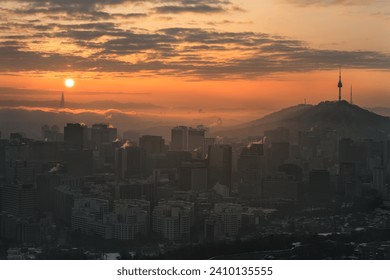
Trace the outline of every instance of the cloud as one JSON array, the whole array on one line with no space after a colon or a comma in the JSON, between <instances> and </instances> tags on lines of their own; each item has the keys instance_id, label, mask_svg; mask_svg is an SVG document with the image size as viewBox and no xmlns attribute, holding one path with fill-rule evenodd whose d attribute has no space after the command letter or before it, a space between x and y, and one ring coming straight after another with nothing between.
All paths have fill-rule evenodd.
<instances>
[{"instance_id":1,"label":"cloud","mask_svg":"<svg viewBox=\"0 0 390 280\"><path fill-rule=\"evenodd\" d=\"M219 6L201 5L178 6L175 5L169 5L165 6L160 6L155 8L154 11L158 13L165 14L169 14L169 13L173 14L186 13L197 13L206 14L217 13L221 13L226 11L223 7Z\"/></svg>"},{"instance_id":2,"label":"cloud","mask_svg":"<svg viewBox=\"0 0 390 280\"><path fill-rule=\"evenodd\" d=\"M321 6L342 5L369 5L381 2L378 0L283 0L285 1L292 4L299 6L305 7L306 6L316 6L320 5Z\"/></svg>"},{"instance_id":3,"label":"cloud","mask_svg":"<svg viewBox=\"0 0 390 280\"><path fill-rule=\"evenodd\" d=\"M8 106L15 104L23 105L33 107L58 106L61 95L61 91L51 90L41 90L7 87L0 87L0 104ZM125 102L125 103L112 100L105 100L103 101L96 101L85 103L70 103L66 102L66 104L73 108L73 107L78 108L82 105L82 108L91 108L95 109L102 108L107 108L107 107L119 109L129 108L156 109L161 107L154 104L147 103ZM120 92L111 91L110 94L117 96L147 96L152 94L149 92L138 92L118 91ZM99 92L93 91L79 91L78 93L84 96L100 96ZM52 100L57 97L54 101L30 100L25 99L33 96L38 96L47 100Z\"/></svg>"},{"instance_id":4,"label":"cloud","mask_svg":"<svg viewBox=\"0 0 390 280\"><path fill-rule=\"evenodd\" d=\"M56 38L60 37L68 39L89 51L90 55L84 56L73 53L62 54L28 49L21 41L10 40L0 43L0 72L47 71L86 71L99 73L112 72L128 74L172 75L212 79L251 78L277 73L290 72L298 72L333 69L340 65L352 68L365 69L390 70L390 54L370 51L347 51L319 49L312 48L305 42L268 34L249 32L219 32L211 29L191 28L175 28L163 29L152 32L138 32L120 29L109 23L70 25L56 26L61 30L50 34ZM110 38L101 43L93 40L109 34Z\"/></svg>"},{"instance_id":5,"label":"cloud","mask_svg":"<svg viewBox=\"0 0 390 280\"><path fill-rule=\"evenodd\" d=\"M13 0L13 2L22 4L24 6L13 10L14 13L27 15L40 14L54 15L55 14L65 14L69 16L82 18L80 17L85 16L91 19L106 19L114 17L121 18L140 16L145 16L146 13L123 14L106 12L105 8L114 6L125 5L132 5L143 6L152 5L151 11L164 14L169 13L202 13L207 14L227 11L229 7L234 11L237 7L233 6L231 2L226 0L201 0L197 1L191 0L133 0L102 0L98 1L84 0Z\"/></svg>"},{"instance_id":6,"label":"cloud","mask_svg":"<svg viewBox=\"0 0 390 280\"><path fill-rule=\"evenodd\" d=\"M170 129L178 123L185 125L200 125L198 124L210 125L217 119L223 117L224 123L233 124L237 124L248 111L247 109L235 112L220 112L221 114L216 115L217 112L209 112L200 114L197 110L189 111L180 110L170 111L166 110L144 111L140 110L136 112L135 111L111 109L104 110L90 109L56 109L48 107L33 107L17 106L15 107L0 107L0 130L5 139L12 132L22 131L27 133L27 137L37 138L41 137L40 133L42 125L46 124L51 125L55 124L62 128L68 123L77 123L82 122L90 126L96 123L109 123L121 131L127 131L130 126L132 130L143 130L143 134L152 134L165 135L168 139L170 136Z\"/></svg>"},{"instance_id":7,"label":"cloud","mask_svg":"<svg viewBox=\"0 0 390 280\"><path fill-rule=\"evenodd\" d=\"M17 21L9 15L9 20L0 22L0 74L24 74L52 72L58 73L75 71L92 73L97 76L106 73L122 76L168 75L190 79L215 79L254 78L276 73L309 71L333 69L339 65L352 68L384 70L390 71L390 55L386 53L359 50L347 51L313 48L306 42L259 32L229 32L206 28L189 28L175 27L158 29L130 28L122 18L143 18L154 14L179 13L216 13L236 9L232 2L224 0L146 0L104 0L100 1L80 0L13 0L18 6L7 5L0 10L0 14L11 12L18 13ZM316 0L309 3L336 4L344 4L350 1L322 1ZM306 0L290 0L291 3L310 5ZM36 16L38 12L39 19L31 20L31 15ZM125 5L126 9L118 9L119 5ZM47 17L60 17L57 21ZM221 21L220 24L227 24L231 21ZM60 20L65 18L74 19L69 21ZM356 2L365 3L369 0Z\"/></svg>"},{"instance_id":8,"label":"cloud","mask_svg":"<svg viewBox=\"0 0 390 280\"><path fill-rule=\"evenodd\" d=\"M136 33L128 32L119 37L115 39L109 40L99 46L99 47L104 49L101 53L106 54L126 54L139 53L140 51L153 50L156 52L167 52L174 51L173 44L177 42L176 38L162 34Z\"/></svg>"}]
</instances>

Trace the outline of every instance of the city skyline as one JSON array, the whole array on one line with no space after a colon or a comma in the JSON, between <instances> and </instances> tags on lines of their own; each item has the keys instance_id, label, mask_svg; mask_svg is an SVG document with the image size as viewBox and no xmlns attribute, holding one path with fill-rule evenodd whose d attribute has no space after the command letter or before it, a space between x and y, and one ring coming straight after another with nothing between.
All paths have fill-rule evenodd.
<instances>
[{"instance_id":1,"label":"city skyline","mask_svg":"<svg viewBox=\"0 0 390 280\"><path fill-rule=\"evenodd\" d=\"M233 259L280 260L390 260L390 104L388 95L390 87L390 40L386 28L390 19L390 2L383 0L247 0L3 0L0 9L0 260L170 260L229 260ZM220 268L209 275L272 275L272 267L242 270L238 267ZM117 276L130 272L123 266Z\"/></svg>"},{"instance_id":2,"label":"city skyline","mask_svg":"<svg viewBox=\"0 0 390 280\"><path fill-rule=\"evenodd\" d=\"M210 128L203 126L192 127L178 126L170 128L171 135L165 139L157 130L151 135L130 130L122 133L110 124L96 123L91 126L81 123L67 123L63 129L57 125L42 125L39 138L30 138L22 131L0 136L0 239L4 245L0 249L0 259L18 260L41 259L250 259L389 259L388 238L390 215L389 168L390 164L389 118L378 115L346 101L323 102L315 106L302 105L283 110L234 130L225 132L228 137L216 137Z\"/></svg>"},{"instance_id":3,"label":"city skyline","mask_svg":"<svg viewBox=\"0 0 390 280\"><path fill-rule=\"evenodd\" d=\"M199 118L214 116L241 121L247 121L279 109L304 102L315 104L325 100L337 100L337 69L342 67L344 88L342 99L349 100L348 88L354 84L354 102L365 107L388 106L387 95L390 85L387 78L390 64L389 46L390 40L385 31L389 18L390 7L386 1L304 1L300 0L260 1L178 1L102 1L98 4L84 1L37 1L13 0L5 2L0 12L0 23L3 28L0 34L0 101L12 100L23 107L25 101L59 100L62 90L66 95L67 103L113 100L123 103L132 102L134 107L123 111L156 118L160 115L161 108L137 108L138 103L161 106L167 118ZM75 88L66 88L63 81L68 78L75 79ZM80 113L84 107L69 113Z\"/></svg>"}]
</instances>

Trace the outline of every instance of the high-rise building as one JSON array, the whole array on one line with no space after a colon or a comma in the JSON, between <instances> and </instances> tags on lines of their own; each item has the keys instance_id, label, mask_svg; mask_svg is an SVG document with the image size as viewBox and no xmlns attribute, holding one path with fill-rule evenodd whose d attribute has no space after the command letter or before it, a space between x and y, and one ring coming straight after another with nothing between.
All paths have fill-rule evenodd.
<instances>
[{"instance_id":1,"label":"high-rise building","mask_svg":"<svg viewBox=\"0 0 390 280\"><path fill-rule=\"evenodd\" d=\"M192 160L191 153L190 153L186 151L168 151L166 155L165 162L163 167L168 168L178 168L181 166L182 162L187 162Z\"/></svg>"},{"instance_id":2,"label":"high-rise building","mask_svg":"<svg viewBox=\"0 0 390 280\"><path fill-rule=\"evenodd\" d=\"M120 180L132 178L144 178L146 175L146 153L144 149L139 147L124 147L116 149L115 154L115 167L117 175L117 179Z\"/></svg>"},{"instance_id":3,"label":"high-rise building","mask_svg":"<svg viewBox=\"0 0 390 280\"><path fill-rule=\"evenodd\" d=\"M179 126L171 129L171 150L176 151L185 151L202 150L204 147L204 143L205 135L207 130L204 126L192 127Z\"/></svg>"},{"instance_id":4,"label":"high-rise building","mask_svg":"<svg viewBox=\"0 0 390 280\"><path fill-rule=\"evenodd\" d=\"M203 149L205 136L206 130L203 126L199 126L195 128L190 127L189 129L188 127L188 150L191 151L195 150L199 150Z\"/></svg>"},{"instance_id":5,"label":"high-rise building","mask_svg":"<svg viewBox=\"0 0 390 280\"><path fill-rule=\"evenodd\" d=\"M38 175L36 179L38 208L38 211L45 212L49 211L53 212L54 206L54 196L55 188L59 186L63 181L64 175L60 174L52 173L47 173Z\"/></svg>"},{"instance_id":6,"label":"high-rise building","mask_svg":"<svg viewBox=\"0 0 390 280\"><path fill-rule=\"evenodd\" d=\"M37 202L37 193L36 189L33 184L6 184L0 187L0 209L12 215L20 217L25 217L34 216L36 210Z\"/></svg>"},{"instance_id":7,"label":"high-rise building","mask_svg":"<svg viewBox=\"0 0 390 280\"><path fill-rule=\"evenodd\" d=\"M208 187L211 188L217 183L224 185L231 189L232 179L232 148L230 145L222 144L216 144L218 145L209 146L208 157Z\"/></svg>"},{"instance_id":8,"label":"high-rise building","mask_svg":"<svg viewBox=\"0 0 390 280\"><path fill-rule=\"evenodd\" d=\"M311 199L318 202L329 202L333 193L333 190L331 189L330 178L330 172L327 170L311 170L309 174L309 182Z\"/></svg>"},{"instance_id":9,"label":"high-rise building","mask_svg":"<svg viewBox=\"0 0 390 280\"><path fill-rule=\"evenodd\" d=\"M60 108L65 108L65 100L64 93L63 91L61 95Z\"/></svg>"},{"instance_id":10,"label":"high-rise building","mask_svg":"<svg viewBox=\"0 0 390 280\"><path fill-rule=\"evenodd\" d=\"M91 148L95 150L100 150L103 144L111 143L113 141L117 138L117 129L112 126L108 124L99 123L101 124L96 124L92 125L91 132Z\"/></svg>"},{"instance_id":11,"label":"high-rise building","mask_svg":"<svg viewBox=\"0 0 390 280\"><path fill-rule=\"evenodd\" d=\"M4 139L0 139L0 177L1 177L5 176L6 168L6 148L8 144L8 141Z\"/></svg>"},{"instance_id":12,"label":"high-rise building","mask_svg":"<svg viewBox=\"0 0 390 280\"><path fill-rule=\"evenodd\" d=\"M263 165L264 161L263 144L252 144L249 146L244 148L241 152L238 159L238 171L240 183L239 188L239 193L245 195L261 195L261 187L263 175Z\"/></svg>"},{"instance_id":13,"label":"high-rise building","mask_svg":"<svg viewBox=\"0 0 390 280\"><path fill-rule=\"evenodd\" d=\"M86 125L78 123L69 123L65 126L64 131L64 140L67 145L71 148L82 149L87 147L88 139L88 128Z\"/></svg>"},{"instance_id":14,"label":"high-rise building","mask_svg":"<svg viewBox=\"0 0 390 280\"><path fill-rule=\"evenodd\" d=\"M147 180L129 180L129 182L123 183L119 183L115 185L115 198L118 200L125 200L130 199L145 200L151 202L152 206L155 202L155 185L153 181L149 179Z\"/></svg>"},{"instance_id":15,"label":"high-rise building","mask_svg":"<svg viewBox=\"0 0 390 280\"><path fill-rule=\"evenodd\" d=\"M0 213L0 239L12 240L24 244L34 244L41 243L46 236L44 236L45 228L46 225L43 225L42 222L38 222L32 217L18 217L4 211ZM11 258L8 252L8 259L21 259L21 255L12 255ZM25 259L31 259L30 257Z\"/></svg>"},{"instance_id":16,"label":"high-rise building","mask_svg":"<svg viewBox=\"0 0 390 280\"><path fill-rule=\"evenodd\" d=\"M207 190L207 186L208 182L207 177L207 166L205 162L183 162L180 168L179 177L179 188L180 190L200 192Z\"/></svg>"},{"instance_id":17,"label":"high-rise building","mask_svg":"<svg viewBox=\"0 0 390 280\"><path fill-rule=\"evenodd\" d=\"M205 238L211 241L224 239L231 238L236 238L240 234L242 217L242 207L240 204L228 203L216 203L213 210L212 214L205 221Z\"/></svg>"},{"instance_id":18,"label":"high-rise building","mask_svg":"<svg viewBox=\"0 0 390 280\"><path fill-rule=\"evenodd\" d=\"M188 127L183 126L180 126L172 128L171 133L171 144L170 149L174 151L187 151L188 149Z\"/></svg>"},{"instance_id":19,"label":"high-rise building","mask_svg":"<svg viewBox=\"0 0 390 280\"><path fill-rule=\"evenodd\" d=\"M277 201L295 201L298 199L299 183L294 177L295 176L290 176L284 173L279 173L271 177L266 178L263 183L262 192L262 196L261 194L262 199L268 200L272 202Z\"/></svg>"},{"instance_id":20,"label":"high-rise building","mask_svg":"<svg viewBox=\"0 0 390 280\"><path fill-rule=\"evenodd\" d=\"M118 200L114 201L113 211L109 213L109 200L92 198L81 198L74 201L74 206L72 210L72 231L79 231L85 234L93 235L97 235L105 239L132 240L141 237L146 237L149 231L150 223L150 201L132 199L130 200Z\"/></svg>"},{"instance_id":21,"label":"high-rise building","mask_svg":"<svg viewBox=\"0 0 390 280\"><path fill-rule=\"evenodd\" d=\"M370 152L374 156L381 156L382 151L375 148L375 145L359 141L354 141L348 138L344 138L339 141L339 163L354 163L356 175L361 175L368 167L368 159ZM370 150L370 146L372 147Z\"/></svg>"},{"instance_id":22,"label":"high-rise building","mask_svg":"<svg viewBox=\"0 0 390 280\"><path fill-rule=\"evenodd\" d=\"M25 160L29 159L30 146L25 143L16 143L11 141L7 143L2 142L6 145L4 145L5 153L5 160L7 163L11 161L21 160Z\"/></svg>"},{"instance_id":23,"label":"high-rise building","mask_svg":"<svg viewBox=\"0 0 390 280\"><path fill-rule=\"evenodd\" d=\"M92 175L93 171L93 151L88 149L79 150L77 149L72 149L68 150L59 151L60 159L66 167L68 173L77 176L81 176Z\"/></svg>"},{"instance_id":24,"label":"high-rise building","mask_svg":"<svg viewBox=\"0 0 390 280\"><path fill-rule=\"evenodd\" d=\"M271 175L278 171L279 167L287 161L290 155L290 146L288 142L273 142L268 150L267 159L268 162L267 167L266 175Z\"/></svg>"},{"instance_id":25,"label":"high-rise building","mask_svg":"<svg viewBox=\"0 0 390 280\"><path fill-rule=\"evenodd\" d=\"M164 154L166 151L165 140L160 136L143 135L139 140L139 144L140 148L143 148L149 156L151 155Z\"/></svg>"},{"instance_id":26,"label":"high-rise building","mask_svg":"<svg viewBox=\"0 0 390 280\"><path fill-rule=\"evenodd\" d=\"M150 225L150 202L145 200L137 200L134 199L130 200L118 200L114 202L114 213L116 218L113 224L114 228L113 238L121 240L133 240L140 236L145 237L147 236L149 231Z\"/></svg>"},{"instance_id":27,"label":"high-rise building","mask_svg":"<svg viewBox=\"0 0 390 280\"><path fill-rule=\"evenodd\" d=\"M381 166L379 166L375 168L373 174L373 186L382 196L387 198L388 196L388 191L386 187L385 176L385 168Z\"/></svg>"},{"instance_id":28,"label":"high-rise building","mask_svg":"<svg viewBox=\"0 0 390 280\"><path fill-rule=\"evenodd\" d=\"M194 222L194 205L192 202L178 201L167 201L169 202L161 201L154 209L152 215L152 224L153 232L158 233L165 239L171 241L189 241L191 236L191 228Z\"/></svg>"},{"instance_id":29,"label":"high-rise building","mask_svg":"<svg viewBox=\"0 0 390 280\"><path fill-rule=\"evenodd\" d=\"M357 185L356 167L356 163L352 162L340 162L339 173L339 193L343 195L345 198L350 200L356 195Z\"/></svg>"},{"instance_id":30,"label":"high-rise building","mask_svg":"<svg viewBox=\"0 0 390 280\"><path fill-rule=\"evenodd\" d=\"M58 154L59 148L63 146L61 144L56 142L35 141L29 144L29 159L34 160L49 160L54 161L59 159L59 152Z\"/></svg>"},{"instance_id":31,"label":"high-rise building","mask_svg":"<svg viewBox=\"0 0 390 280\"><path fill-rule=\"evenodd\" d=\"M204 138L203 148L202 150L204 159L205 158L208 152L209 148L209 146L211 146L217 144L217 139L215 138L205 137L207 138Z\"/></svg>"},{"instance_id":32,"label":"high-rise building","mask_svg":"<svg viewBox=\"0 0 390 280\"><path fill-rule=\"evenodd\" d=\"M46 142L59 142L64 141L64 137L63 133L60 132L58 126L54 125L51 127L48 125L43 125L41 128L41 139L45 141Z\"/></svg>"},{"instance_id":33,"label":"high-rise building","mask_svg":"<svg viewBox=\"0 0 390 280\"><path fill-rule=\"evenodd\" d=\"M6 167L6 174L5 179L7 183L14 184L12 183L21 184L34 184L37 175L44 172L45 168L49 164L45 161L20 160L11 161L7 162Z\"/></svg>"},{"instance_id":34,"label":"high-rise building","mask_svg":"<svg viewBox=\"0 0 390 280\"><path fill-rule=\"evenodd\" d=\"M279 167L279 172L285 173L286 175L291 176L292 176L295 181L302 182L303 176L303 170L301 166L300 168L300 165L292 163L287 163L280 166Z\"/></svg>"},{"instance_id":35,"label":"high-rise building","mask_svg":"<svg viewBox=\"0 0 390 280\"><path fill-rule=\"evenodd\" d=\"M33 140L27 138L26 135L26 133L22 132L12 132L14 133L10 133L10 142L14 144L27 144L25 143L29 142Z\"/></svg>"},{"instance_id":36,"label":"high-rise building","mask_svg":"<svg viewBox=\"0 0 390 280\"><path fill-rule=\"evenodd\" d=\"M83 197L83 196L79 188L66 184L60 185L54 189L54 204L53 202L54 210L54 214L57 221L66 225L71 226L72 220L72 211L74 207L76 200Z\"/></svg>"},{"instance_id":37,"label":"high-rise building","mask_svg":"<svg viewBox=\"0 0 390 280\"><path fill-rule=\"evenodd\" d=\"M288 128L284 127L279 127L277 128L272 130L268 130L264 132L264 137L266 146L269 147L273 144L271 143L282 142L290 142L290 132Z\"/></svg>"},{"instance_id":38,"label":"high-rise building","mask_svg":"<svg viewBox=\"0 0 390 280\"><path fill-rule=\"evenodd\" d=\"M71 229L74 231L78 231L85 234L96 235L102 238L108 239L112 238L112 226L108 224L104 224L103 221L104 216L108 213L109 203L107 200L95 198L79 198L74 200L74 207L72 208L71 221Z\"/></svg>"}]
</instances>

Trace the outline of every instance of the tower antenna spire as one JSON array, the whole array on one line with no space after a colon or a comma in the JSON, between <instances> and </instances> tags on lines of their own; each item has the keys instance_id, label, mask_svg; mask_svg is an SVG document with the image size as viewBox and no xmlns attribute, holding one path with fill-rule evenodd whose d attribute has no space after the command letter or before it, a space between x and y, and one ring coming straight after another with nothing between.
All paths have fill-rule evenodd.
<instances>
[{"instance_id":1,"label":"tower antenna spire","mask_svg":"<svg viewBox=\"0 0 390 280\"><path fill-rule=\"evenodd\" d=\"M341 76L341 65L339 68L339 83L338 81L339 95L338 100L340 103L341 99L341 90L343 86Z\"/></svg>"},{"instance_id":2,"label":"tower antenna spire","mask_svg":"<svg viewBox=\"0 0 390 280\"><path fill-rule=\"evenodd\" d=\"M352 83L351 85L350 98L350 104L353 104L353 96Z\"/></svg>"}]
</instances>

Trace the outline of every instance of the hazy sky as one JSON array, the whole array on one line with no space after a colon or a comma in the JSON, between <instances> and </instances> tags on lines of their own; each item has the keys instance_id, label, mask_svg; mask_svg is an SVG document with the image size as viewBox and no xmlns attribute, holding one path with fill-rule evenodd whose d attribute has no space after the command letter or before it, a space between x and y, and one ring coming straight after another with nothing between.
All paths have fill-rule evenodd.
<instances>
[{"instance_id":1,"label":"hazy sky","mask_svg":"<svg viewBox=\"0 0 390 280\"><path fill-rule=\"evenodd\" d=\"M349 88L353 83L356 103L366 106L390 106L390 0L245 0L98 0L1 0L0 15L0 99L31 100L50 100L59 99L59 92L66 90L67 101L116 100L123 102L146 102L174 108L198 108L204 110L221 110L238 109L262 112L300 103L306 98L311 103L337 99L338 66L343 67L344 97L349 98ZM74 78L77 85L72 89L66 89L63 82L66 77Z\"/></svg>"}]
</instances>

